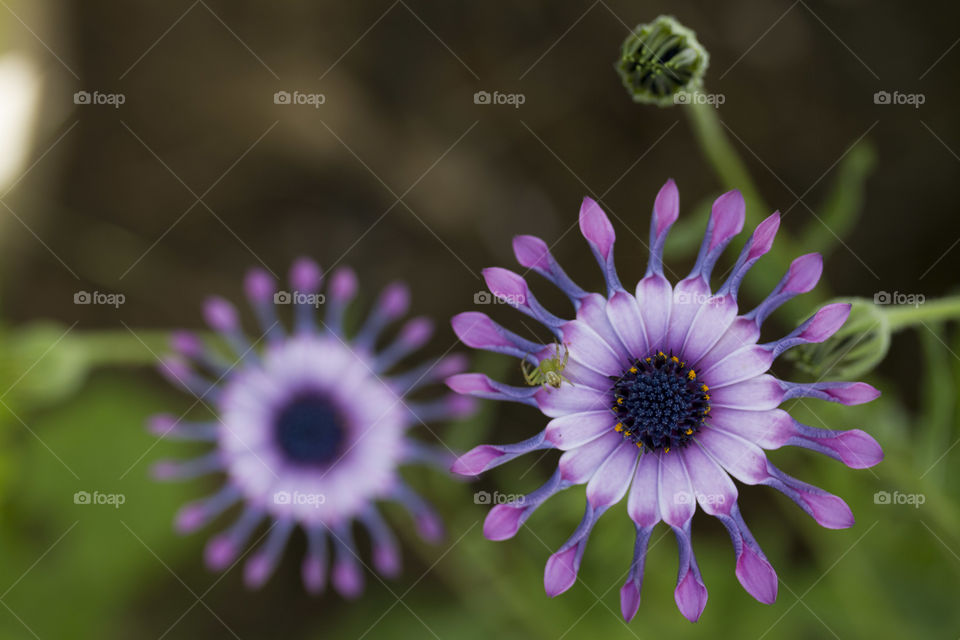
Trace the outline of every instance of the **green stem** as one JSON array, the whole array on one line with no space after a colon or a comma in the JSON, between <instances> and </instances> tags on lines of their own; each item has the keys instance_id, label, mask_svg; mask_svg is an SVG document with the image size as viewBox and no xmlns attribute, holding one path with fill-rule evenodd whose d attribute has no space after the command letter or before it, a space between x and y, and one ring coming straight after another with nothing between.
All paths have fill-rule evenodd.
<instances>
[{"instance_id":1,"label":"green stem","mask_svg":"<svg viewBox=\"0 0 960 640\"><path fill-rule=\"evenodd\" d=\"M881 307L888 322L890 331L894 332L923 323L930 323L960 319L960 296L936 299L928 302L924 301L914 306L908 305L899 305L887 308Z\"/></svg>"},{"instance_id":2,"label":"green stem","mask_svg":"<svg viewBox=\"0 0 960 640\"><path fill-rule=\"evenodd\" d=\"M740 190L746 202L745 227L753 228L774 211L765 202L741 157L731 142L715 108L709 104L694 102L683 106L691 121L693 132L701 150L724 188ZM755 270L752 276L745 281L744 286L754 295L761 299L775 286L793 258L805 253L793 240L782 226L768 256L772 261L768 268ZM825 283L821 282L817 288L806 297L805 305L821 302L830 296ZM788 303L787 315L793 312L793 305Z\"/></svg>"},{"instance_id":3,"label":"green stem","mask_svg":"<svg viewBox=\"0 0 960 640\"><path fill-rule=\"evenodd\" d=\"M770 211L751 177L745 164L731 143L718 116L717 109L710 105L695 102L685 105L686 113L690 118L694 133L701 149L721 183L728 189L736 188L742 192L747 203L747 214L746 225L750 227L755 226L762 220L761 216Z\"/></svg>"},{"instance_id":4,"label":"green stem","mask_svg":"<svg viewBox=\"0 0 960 640\"><path fill-rule=\"evenodd\" d=\"M139 331L135 334L129 331L116 331L104 330L71 334L70 339L84 350L89 366L144 365L154 364L168 352L169 332L152 330L148 331Z\"/></svg>"}]
</instances>

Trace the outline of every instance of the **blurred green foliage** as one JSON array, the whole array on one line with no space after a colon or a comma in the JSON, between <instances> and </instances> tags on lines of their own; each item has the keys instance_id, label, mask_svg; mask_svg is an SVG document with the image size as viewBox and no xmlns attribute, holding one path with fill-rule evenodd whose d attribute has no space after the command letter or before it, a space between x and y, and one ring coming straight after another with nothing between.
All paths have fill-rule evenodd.
<instances>
[{"instance_id":1,"label":"blurred green foliage","mask_svg":"<svg viewBox=\"0 0 960 640\"><path fill-rule=\"evenodd\" d=\"M629 626L620 620L618 594L632 550L633 528L622 507L612 509L599 522L585 556L579 583L566 594L550 600L541 589L545 559L577 525L585 502L582 489L574 488L547 502L513 540L495 543L481 537L486 506L474 504L473 492L482 488L511 493L528 491L541 484L555 462L556 452L520 459L486 476L476 485L453 481L432 470L416 470L410 480L442 508L449 526L448 541L435 548L418 541L403 513L391 510L408 550L402 578L382 583L369 574L365 597L346 605L334 594L314 600L299 592L297 544L287 554L283 567L261 593L244 591L236 568L221 580L200 568L203 534L181 538L171 532L172 515L181 502L203 493L202 483L159 485L146 476L150 461L174 451L182 455L184 444L156 443L141 427L145 415L171 406L172 393L157 394L149 378L98 373L71 400L23 416L36 437L11 422L5 428L18 472L8 480L0 533L0 559L8 577L2 600L17 617L0 615L0 635L5 638L32 637L25 625L42 638L154 637L176 623L168 637L233 637L202 604L178 621L197 596L216 586L203 600L242 637L271 637L276 624L291 631L286 637L392 637L529 638L647 637L656 634L690 637L897 637L925 632L939 638L960 623L952 590L932 587L957 582L960 563L950 550L960 545L956 506L957 479L940 455L959 432L953 399L958 371L930 344L928 411L920 429L892 394L857 409L813 401L796 402L790 412L811 426L866 427L885 447L887 460L874 469L855 471L804 450L773 452L770 457L787 471L844 497L854 510L858 524L847 531L824 531L782 495L763 487L740 487L744 515L781 577L780 597L772 607L756 603L741 589L733 574L733 554L723 528L700 513L694 520L694 544L710 594L707 610L696 626L683 621L673 602L677 547L665 525L658 529L649 555L640 614ZM498 410L490 403L479 416L449 429L449 444L465 449L492 431L519 439L540 428L543 418L527 410L525 424L498 425ZM73 504L75 491L125 494L122 506ZM876 491L924 494L923 506L874 503ZM492 356L480 368L509 379L501 358ZM239 610L258 612L250 621Z\"/></svg>"}]
</instances>

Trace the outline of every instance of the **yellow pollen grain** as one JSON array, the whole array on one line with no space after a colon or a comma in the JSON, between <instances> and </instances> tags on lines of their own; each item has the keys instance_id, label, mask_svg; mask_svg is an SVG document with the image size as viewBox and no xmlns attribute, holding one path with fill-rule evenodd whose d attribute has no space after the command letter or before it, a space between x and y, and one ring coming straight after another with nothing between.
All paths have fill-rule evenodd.
<instances>
[{"instance_id":1,"label":"yellow pollen grain","mask_svg":"<svg viewBox=\"0 0 960 640\"><path fill-rule=\"evenodd\" d=\"M688 374L688 378L691 380L695 379L696 378L696 374L694 370L691 369Z\"/></svg>"},{"instance_id":2,"label":"yellow pollen grain","mask_svg":"<svg viewBox=\"0 0 960 640\"><path fill-rule=\"evenodd\" d=\"M702 384L701 388L703 392L707 392L709 389L709 388L706 384Z\"/></svg>"},{"instance_id":3,"label":"yellow pollen grain","mask_svg":"<svg viewBox=\"0 0 960 640\"><path fill-rule=\"evenodd\" d=\"M676 362L674 363L679 363L679 361L678 357L674 356L672 358L671 356L671 361Z\"/></svg>"},{"instance_id":4,"label":"yellow pollen grain","mask_svg":"<svg viewBox=\"0 0 960 640\"><path fill-rule=\"evenodd\" d=\"M636 445L638 448L642 448L643 447L643 443L641 442L637 442Z\"/></svg>"},{"instance_id":5,"label":"yellow pollen grain","mask_svg":"<svg viewBox=\"0 0 960 640\"><path fill-rule=\"evenodd\" d=\"M631 367L629 370L630 373L637 373L638 371L639 370L635 367Z\"/></svg>"},{"instance_id":6,"label":"yellow pollen grain","mask_svg":"<svg viewBox=\"0 0 960 640\"><path fill-rule=\"evenodd\" d=\"M687 434L685 435L690 435L694 432L693 431L692 429L687 429L685 433Z\"/></svg>"},{"instance_id":7,"label":"yellow pollen grain","mask_svg":"<svg viewBox=\"0 0 960 640\"><path fill-rule=\"evenodd\" d=\"M617 403L618 405L622 405L623 403L623 399L622 397L618 397L617 399Z\"/></svg>"},{"instance_id":8,"label":"yellow pollen grain","mask_svg":"<svg viewBox=\"0 0 960 640\"><path fill-rule=\"evenodd\" d=\"M668 446L666 449L665 447L664 453L669 453L670 449Z\"/></svg>"},{"instance_id":9,"label":"yellow pollen grain","mask_svg":"<svg viewBox=\"0 0 960 640\"><path fill-rule=\"evenodd\" d=\"M622 423L617 423L615 426L615 431L620 432L623 430L623 426Z\"/></svg>"}]
</instances>

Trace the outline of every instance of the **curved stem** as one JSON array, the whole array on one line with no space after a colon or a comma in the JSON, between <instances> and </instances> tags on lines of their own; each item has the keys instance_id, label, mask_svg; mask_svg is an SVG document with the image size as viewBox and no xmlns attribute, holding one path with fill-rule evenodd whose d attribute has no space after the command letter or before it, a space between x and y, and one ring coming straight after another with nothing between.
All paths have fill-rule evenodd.
<instances>
[{"instance_id":1,"label":"curved stem","mask_svg":"<svg viewBox=\"0 0 960 640\"><path fill-rule=\"evenodd\" d=\"M694 102L683 105L690 119L693 131L700 148L721 184L727 189L740 189L747 204L745 226L751 229L774 211L766 203L751 176L743 160L731 142L715 107L705 103ZM794 258L806 251L795 243L786 229L782 225L769 255L775 263L769 268L757 270L746 280L744 286L761 299L775 286L783 272ZM825 283L821 281L818 287L808 295L805 304L821 302L831 296Z\"/></svg>"},{"instance_id":2,"label":"curved stem","mask_svg":"<svg viewBox=\"0 0 960 640\"><path fill-rule=\"evenodd\" d=\"M888 308L881 308L888 321L890 331L895 332L905 328L925 323L960 319L960 295L933 300L928 302L921 298L915 305L899 305Z\"/></svg>"},{"instance_id":3,"label":"curved stem","mask_svg":"<svg viewBox=\"0 0 960 640\"><path fill-rule=\"evenodd\" d=\"M771 212L753 181L745 164L731 143L718 116L717 109L709 104L693 102L685 105L686 112L690 119L698 143L721 183L728 189L737 188L742 192L747 203L747 226L754 226L760 222L765 212Z\"/></svg>"}]
</instances>

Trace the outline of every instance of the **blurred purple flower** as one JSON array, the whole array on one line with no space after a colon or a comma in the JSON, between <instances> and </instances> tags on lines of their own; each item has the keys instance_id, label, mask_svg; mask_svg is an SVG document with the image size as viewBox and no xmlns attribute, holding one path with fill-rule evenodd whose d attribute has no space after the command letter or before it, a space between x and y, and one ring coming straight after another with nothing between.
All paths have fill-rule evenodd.
<instances>
[{"instance_id":1,"label":"blurred purple flower","mask_svg":"<svg viewBox=\"0 0 960 640\"><path fill-rule=\"evenodd\" d=\"M213 443L213 451L192 460L159 462L154 473L161 479L186 479L210 472L224 472L227 481L217 494L184 506L175 520L178 531L189 532L207 524L237 502L243 511L234 524L208 542L205 555L208 567L220 571L238 560L258 526L266 520L270 526L264 542L245 562L245 583L255 588L270 577L293 530L298 524L305 532L309 548L302 564L303 583L310 592L324 589L328 571L328 546L333 546L332 585L346 598L362 593L363 575L352 531L355 520L371 534L373 567L383 575L394 576L400 569L400 555L394 535L377 507L377 501L397 501L412 513L421 536L433 542L443 536L442 523L431 507L399 478L399 465L427 463L445 470L455 457L444 449L409 439L407 429L417 424L461 416L471 412L474 400L453 394L425 402L410 401L407 395L465 369L465 357L454 354L394 376L386 373L429 340L433 325L422 316L408 321L385 347L376 348L383 328L406 314L410 297L406 286L397 282L384 290L357 335L348 338L343 326L344 311L357 293L356 275L345 267L333 273L325 295L320 293L322 276L317 264L302 258L292 266L289 291L278 291L274 279L262 270L251 270L245 281L246 294L263 330L260 338L251 342L242 330L235 307L221 298L210 298L203 308L206 320L233 352L233 364L190 332L176 333L171 343L176 354L165 361L161 369L168 379L214 407L219 416L208 423L189 423L165 414L151 418L151 430L159 435ZM294 330L287 336L276 315L279 304L293 307ZM316 309L323 305L326 314L317 327Z\"/></svg>"},{"instance_id":2,"label":"blurred purple flower","mask_svg":"<svg viewBox=\"0 0 960 640\"><path fill-rule=\"evenodd\" d=\"M491 540L510 539L545 499L575 484L586 484L586 511L576 532L546 563L545 590L554 597L574 584L589 534L600 515L627 495L627 512L637 527L634 555L621 595L621 612L628 621L638 610L645 557L652 529L662 520L673 529L679 545L679 569L675 600L681 613L691 621L699 619L708 598L691 544L691 521L697 506L720 520L729 532L736 556L736 574L743 587L760 602L772 603L777 596L778 577L742 519L732 477L746 484L765 484L783 492L825 528L847 528L855 523L849 507L838 497L786 475L767 460L764 450L789 445L817 450L854 468L868 468L883 459L877 441L861 430L835 431L802 425L777 406L791 398L816 398L852 405L874 400L880 393L869 384L839 382L795 383L782 381L766 373L777 356L795 345L825 341L846 321L850 305L830 303L783 339L759 345L760 324L785 301L816 286L823 264L818 253L797 257L773 292L751 312L740 314L736 294L747 271L770 249L780 221L776 212L758 225L726 279L716 292L711 291L710 276L718 257L744 225L745 202L737 190L716 199L693 272L673 287L663 275L662 253L668 230L678 216L679 196L672 179L661 188L652 210L649 268L632 293L621 285L613 261L614 228L596 202L586 197L580 210L580 228L606 277L607 295L587 292L572 281L554 259L544 241L529 235L513 239L518 263L558 286L573 303L576 319L562 320L540 305L521 276L500 267L483 272L491 293L544 325L569 352L560 386L515 387L476 373L455 374L446 381L454 391L478 397L518 402L537 407L551 420L542 432L516 445L480 445L459 458L452 470L472 477L533 450L561 449L558 469L543 487L520 499L491 508L483 532ZM467 346L515 356L537 366L547 358L557 362L557 345L530 341L500 326L483 313L467 312L453 317L453 328Z\"/></svg>"}]
</instances>

